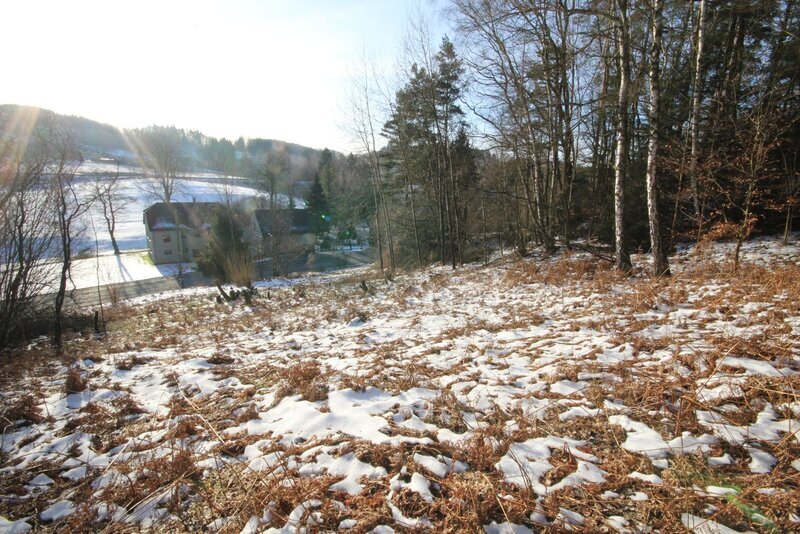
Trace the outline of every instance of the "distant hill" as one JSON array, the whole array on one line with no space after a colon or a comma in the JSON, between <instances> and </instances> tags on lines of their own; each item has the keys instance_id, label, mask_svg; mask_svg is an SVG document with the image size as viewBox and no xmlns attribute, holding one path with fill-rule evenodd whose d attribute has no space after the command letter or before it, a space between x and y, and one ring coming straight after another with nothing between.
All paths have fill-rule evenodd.
<instances>
[{"instance_id":1,"label":"distant hill","mask_svg":"<svg viewBox=\"0 0 800 534\"><path fill-rule=\"evenodd\" d=\"M246 140L242 138L235 140L219 139L207 136L201 132L179 129L171 127L152 126L171 130L181 137L182 152L188 166L194 169L205 169L213 171L224 171L219 168L220 152L228 152L226 173L241 175L253 175L258 173L258 161L281 154L285 156L287 167L284 179L288 182L307 182L313 179L321 151L308 147L279 140L255 138ZM52 114L72 136L87 158L105 157L120 158L135 162L135 157L125 139L125 134L134 135L138 130L121 130L114 126L78 116L59 114L39 108L4 103L0 108L0 117L10 118L17 114L32 115Z\"/></svg>"},{"instance_id":2,"label":"distant hill","mask_svg":"<svg viewBox=\"0 0 800 534\"><path fill-rule=\"evenodd\" d=\"M11 117L16 114L52 113L72 135L76 142L82 147L96 147L111 152L125 149L125 144L120 130L112 125L102 123L82 117L67 115L60 115L44 109L26 106L20 106L12 104L2 104L0 108L0 115Z\"/></svg>"}]
</instances>

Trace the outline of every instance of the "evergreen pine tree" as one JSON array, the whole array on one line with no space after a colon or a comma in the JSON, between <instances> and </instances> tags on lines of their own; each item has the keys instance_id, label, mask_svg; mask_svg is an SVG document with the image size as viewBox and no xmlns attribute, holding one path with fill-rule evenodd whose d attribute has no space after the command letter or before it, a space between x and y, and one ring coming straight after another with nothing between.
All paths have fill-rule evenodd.
<instances>
[{"instance_id":1,"label":"evergreen pine tree","mask_svg":"<svg viewBox=\"0 0 800 534\"><path fill-rule=\"evenodd\" d=\"M309 215L310 229L319 239L323 238L327 233L330 228L331 218L328 209L328 202L321 182L319 173L317 173L307 198L306 202Z\"/></svg>"}]
</instances>

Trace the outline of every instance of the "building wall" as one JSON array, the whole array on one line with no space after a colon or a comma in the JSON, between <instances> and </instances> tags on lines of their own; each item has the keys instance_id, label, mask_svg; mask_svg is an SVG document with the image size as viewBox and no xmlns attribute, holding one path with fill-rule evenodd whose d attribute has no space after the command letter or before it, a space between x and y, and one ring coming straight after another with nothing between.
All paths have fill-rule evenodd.
<instances>
[{"instance_id":1,"label":"building wall","mask_svg":"<svg viewBox=\"0 0 800 534\"><path fill-rule=\"evenodd\" d=\"M302 245L308 249L313 249L316 242L316 238L315 234L311 233L304 233L300 234L295 234L297 239Z\"/></svg>"},{"instance_id":2,"label":"building wall","mask_svg":"<svg viewBox=\"0 0 800 534\"><path fill-rule=\"evenodd\" d=\"M154 265L181 262L193 262L202 252L206 245L206 237L204 232L196 232L186 229L182 230L181 242L183 250L179 250L178 234L175 229L147 231L148 248Z\"/></svg>"}]
</instances>

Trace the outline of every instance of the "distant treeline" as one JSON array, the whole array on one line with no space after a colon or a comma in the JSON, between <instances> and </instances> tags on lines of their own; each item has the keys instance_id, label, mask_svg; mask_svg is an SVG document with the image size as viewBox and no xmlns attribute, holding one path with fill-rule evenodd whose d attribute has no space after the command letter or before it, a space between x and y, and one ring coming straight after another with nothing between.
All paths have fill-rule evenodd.
<instances>
[{"instance_id":1,"label":"distant treeline","mask_svg":"<svg viewBox=\"0 0 800 534\"><path fill-rule=\"evenodd\" d=\"M255 178L259 177L259 166L269 159L283 159L287 166L287 182L311 182L321 154L320 150L278 140L257 138L247 139L243 137L233 140L208 136L197 130L186 130L170 126L150 126L143 128L121 130L114 126L78 116L53 114L64 129L86 157L99 156L114 157L126 163L135 163L142 155L136 153L137 139L150 135L155 135L177 141L181 155L184 171L212 171L232 176L242 176ZM0 105L0 114L9 117L42 113L51 114L46 110L10 104Z\"/></svg>"}]
</instances>

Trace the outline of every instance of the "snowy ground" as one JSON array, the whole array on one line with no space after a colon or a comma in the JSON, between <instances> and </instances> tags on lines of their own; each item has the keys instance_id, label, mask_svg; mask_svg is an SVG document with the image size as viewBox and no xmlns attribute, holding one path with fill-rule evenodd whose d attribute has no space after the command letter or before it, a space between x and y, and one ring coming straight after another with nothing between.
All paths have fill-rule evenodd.
<instances>
[{"instance_id":1,"label":"snowy ground","mask_svg":"<svg viewBox=\"0 0 800 534\"><path fill-rule=\"evenodd\" d=\"M122 164L118 165L112 158L100 158L83 161L77 171L77 175L96 175L101 174L114 175L117 171L121 174L142 174L143 170L141 166L134 164ZM217 172L208 170L191 170L183 174L191 179L199 179L197 178L216 180L222 179L226 177ZM126 152L121 155L123 160L132 161L136 161L136 157L133 153ZM246 180L246 178L235 176L228 177L235 180Z\"/></svg>"},{"instance_id":2,"label":"snowy ground","mask_svg":"<svg viewBox=\"0 0 800 534\"><path fill-rule=\"evenodd\" d=\"M68 342L64 360L54 360L42 343L2 367L3 428L0 480L0 529L199 530L234 532L289 532L346 529L357 532L428 531L529 532L540 529L612 532L727 532L800 530L800 341L800 249L761 239L745 245L741 272L731 275L727 244L685 250L671 260L675 274L670 280L624 279L589 256L571 255L553 259L499 260L491 267L433 268L387 282L366 269L262 285L251 306L215 304L213 290L198 289L142 299L112 311L107 338L76 337Z\"/></svg>"},{"instance_id":3,"label":"snowy ground","mask_svg":"<svg viewBox=\"0 0 800 534\"><path fill-rule=\"evenodd\" d=\"M73 260L71 271L71 282L68 286L69 290L140 280L176 275L179 271L179 264L168 264L154 265L146 250L124 252L118 256L111 254L101 255L97 257ZM184 273L193 270L193 264L185 262L182 267Z\"/></svg>"},{"instance_id":4,"label":"snowy ground","mask_svg":"<svg viewBox=\"0 0 800 534\"><path fill-rule=\"evenodd\" d=\"M73 259L71 266L71 275L67 282L67 291L119 283L150 279L176 275L182 270L185 273L195 270L195 263L154 265L147 250L125 251L118 256L108 253L95 257ZM53 261L38 266L48 282L43 289L43 293L53 292L57 290L60 278L60 263Z\"/></svg>"}]
</instances>

